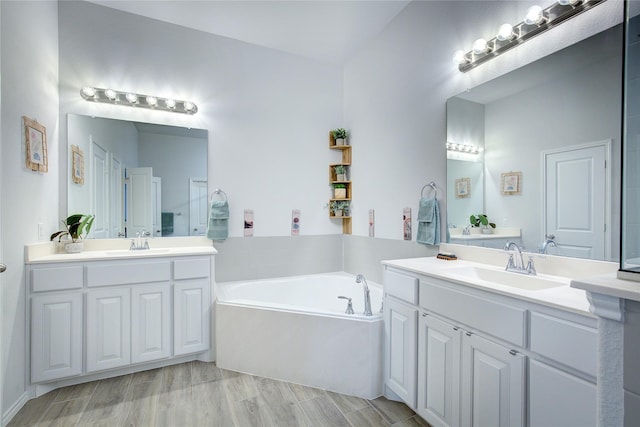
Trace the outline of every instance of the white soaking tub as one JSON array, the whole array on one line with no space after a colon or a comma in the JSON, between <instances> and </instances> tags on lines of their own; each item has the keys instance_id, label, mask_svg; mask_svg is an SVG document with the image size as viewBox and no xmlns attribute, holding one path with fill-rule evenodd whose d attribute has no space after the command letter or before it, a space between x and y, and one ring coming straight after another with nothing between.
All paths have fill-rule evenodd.
<instances>
[{"instance_id":1,"label":"white soaking tub","mask_svg":"<svg viewBox=\"0 0 640 427\"><path fill-rule=\"evenodd\" d=\"M373 316L364 316L364 293L362 284L357 284L353 275L339 272L315 275L235 282L216 283L216 299L215 316L217 365L221 368L333 391L369 399L379 397L382 393L382 348L383 320L380 311L382 300L382 286L369 281ZM352 298L355 315L344 314L348 301L336 298L341 295Z\"/></svg>"}]
</instances>

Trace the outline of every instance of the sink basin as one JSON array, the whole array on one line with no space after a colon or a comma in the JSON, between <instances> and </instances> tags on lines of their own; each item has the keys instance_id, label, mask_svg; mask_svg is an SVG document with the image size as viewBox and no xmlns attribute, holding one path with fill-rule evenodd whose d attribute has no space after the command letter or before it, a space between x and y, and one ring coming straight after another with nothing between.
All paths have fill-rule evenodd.
<instances>
[{"instance_id":1,"label":"sink basin","mask_svg":"<svg viewBox=\"0 0 640 427\"><path fill-rule=\"evenodd\" d=\"M452 276L473 280L479 280L529 291L534 291L555 288L568 285L568 283L548 277L521 274L502 270L487 268L472 266L474 267L462 267L454 268L449 271Z\"/></svg>"},{"instance_id":2,"label":"sink basin","mask_svg":"<svg viewBox=\"0 0 640 427\"><path fill-rule=\"evenodd\" d=\"M104 253L109 256L135 255L141 255L164 254L170 252L170 248L151 248L153 249L137 250L131 250L127 249L119 250L108 250Z\"/></svg>"}]
</instances>

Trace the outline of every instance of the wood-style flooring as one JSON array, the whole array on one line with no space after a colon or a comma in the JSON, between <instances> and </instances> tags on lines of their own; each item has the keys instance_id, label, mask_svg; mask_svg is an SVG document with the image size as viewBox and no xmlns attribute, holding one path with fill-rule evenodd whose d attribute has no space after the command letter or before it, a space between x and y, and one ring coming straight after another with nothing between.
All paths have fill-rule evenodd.
<instances>
[{"instance_id":1,"label":"wood-style flooring","mask_svg":"<svg viewBox=\"0 0 640 427\"><path fill-rule=\"evenodd\" d=\"M215 364L195 361L176 365L58 389L29 401L9 423L9 427L28 426L169 426L192 427L206 426L237 427L268 426L320 426L371 427L380 426L429 426L404 404L381 398L367 400L284 382L242 374L217 368Z\"/></svg>"}]
</instances>

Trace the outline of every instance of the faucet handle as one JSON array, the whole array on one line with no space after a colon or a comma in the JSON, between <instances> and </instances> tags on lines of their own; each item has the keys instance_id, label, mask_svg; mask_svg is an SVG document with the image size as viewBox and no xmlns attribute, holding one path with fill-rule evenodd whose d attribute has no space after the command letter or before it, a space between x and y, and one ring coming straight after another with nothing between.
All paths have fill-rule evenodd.
<instances>
[{"instance_id":1,"label":"faucet handle","mask_svg":"<svg viewBox=\"0 0 640 427\"><path fill-rule=\"evenodd\" d=\"M514 269L516 268L514 258L513 253L509 253L509 258L507 263L506 270Z\"/></svg>"},{"instance_id":2,"label":"faucet handle","mask_svg":"<svg viewBox=\"0 0 640 427\"><path fill-rule=\"evenodd\" d=\"M537 273L534 266L533 256L529 256L528 263L526 267L526 270L527 274L534 275L538 274Z\"/></svg>"},{"instance_id":3,"label":"faucet handle","mask_svg":"<svg viewBox=\"0 0 640 427\"><path fill-rule=\"evenodd\" d=\"M336 298L340 299L344 299L348 300L347 307L347 308L345 311L346 314L354 314L354 312L352 304L352 298L344 296L339 296Z\"/></svg>"}]
</instances>

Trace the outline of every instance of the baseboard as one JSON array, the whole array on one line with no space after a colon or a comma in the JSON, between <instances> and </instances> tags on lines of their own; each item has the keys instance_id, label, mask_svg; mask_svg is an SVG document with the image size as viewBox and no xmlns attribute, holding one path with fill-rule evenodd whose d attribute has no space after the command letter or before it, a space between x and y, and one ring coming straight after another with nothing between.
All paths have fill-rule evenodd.
<instances>
[{"instance_id":1,"label":"baseboard","mask_svg":"<svg viewBox=\"0 0 640 427\"><path fill-rule=\"evenodd\" d=\"M6 413L2 414L2 422L1 424L3 427L8 425L8 424L13 418L24 406L28 402L29 398L29 394L25 391L13 405L8 409Z\"/></svg>"}]
</instances>

